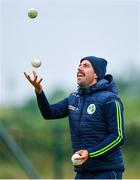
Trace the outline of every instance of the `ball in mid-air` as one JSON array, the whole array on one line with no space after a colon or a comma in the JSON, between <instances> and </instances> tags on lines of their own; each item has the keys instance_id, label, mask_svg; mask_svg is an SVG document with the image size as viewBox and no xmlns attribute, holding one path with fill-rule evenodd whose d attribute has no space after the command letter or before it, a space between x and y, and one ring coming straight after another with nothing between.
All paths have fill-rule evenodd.
<instances>
[{"instance_id":1,"label":"ball in mid-air","mask_svg":"<svg viewBox=\"0 0 140 180\"><path fill-rule=\"evenodd\" d=\"M41 66L41 62L40 59L35 58L33 59L32 59L31 63L34 68L37 68Z\"/></svg>"},{"instance_id":2,"label":"ball in mid-air","mask_svg":"<svg viewBox=\"0 0 140 180\"><path fill-rule=\"evenodd\" d=\"M30 17L32 19L36 18L38 14L38 11L34 8L30 8L28 11L28 17Z\"/></svg>"},{"instance_id":3,"label":"ball in mid-air","mask_svg":"<svg viewBox=\"0 0 140 180\"><path fill-rule=\"evenodd\" d=\"M71 159L73 163L73 164L77 164L81 162L80 161L82 160L76 159L80 157L80 154L74 154L71 158Z\"/></svg>"}]
</instances>

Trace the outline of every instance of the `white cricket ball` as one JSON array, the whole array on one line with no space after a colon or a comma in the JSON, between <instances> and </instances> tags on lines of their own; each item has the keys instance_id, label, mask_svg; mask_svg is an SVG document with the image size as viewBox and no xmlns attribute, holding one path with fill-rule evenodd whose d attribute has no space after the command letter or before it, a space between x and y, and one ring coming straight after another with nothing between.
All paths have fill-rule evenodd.
<instances>
[{"instance_id":1,"label":"white cricket ball","mask_svg":"<svg viewBox=\"0 0 140 180\"><path fill-rule=\"evenodd\" d=\"M81 156L78 154L74 154L71 158L71 160L74 164L82 162L81 161L81 160L75 158L79 158Z\"/></svg>"},{"instance_id":2,"label":"white cricket ball","mask_svg":"<svg viewBox=\"0 0 140 180\"><path fill-rule=\"evenodd\" d=\"M28 11L28 16L32 19L36 18L38 14L38 11L34 8L30 8Z\"/></svg>"},{"instance_id":3,"label":"white cricket ball","mask_svg":"<svg viewBox=\"0 0 140 180\"><path fill-rule=\"evenodd\" d=\"M41 66L41 62L40 59L35 58L33 59L32 59L31 63L34 68L37 68Z\"/></svg>"}]
</instances>

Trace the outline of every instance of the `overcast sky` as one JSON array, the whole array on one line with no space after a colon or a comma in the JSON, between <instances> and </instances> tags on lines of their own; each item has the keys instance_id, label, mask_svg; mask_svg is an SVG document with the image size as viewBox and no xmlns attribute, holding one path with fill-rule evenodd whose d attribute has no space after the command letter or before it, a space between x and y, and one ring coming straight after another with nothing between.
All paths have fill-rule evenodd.
<instances>
[{"instance_id":1,"label":"overcast sky","mask_svg":"<svg viewBox=\"0 0 140 180\"><path fill-rule=\"evenodd\" d=\"M115 76L119 75L125 77L129 69L137 68L137 71L140 70L140 1L132 0L109 0L111 1L103 0L43 0L33 1L27 0L0 0L0 23L1 21L0 36L1 41L0 48L0 105L11 105L24 103L27 98L34 94L34 90L24 77L23 72L31 73L33 68L31 66L31 60L36 57L41 59L43 65L35 71L43 78L43 83L44 90L50 94L57 86L75 90L77 86L76 83L76 72L80 59L89 55L93 55L105 58L108 62L108 72ZM27 15L28 9L35 8L38 10L38 17L35 19L30 19Z\"/></svg>"}]
</instances>

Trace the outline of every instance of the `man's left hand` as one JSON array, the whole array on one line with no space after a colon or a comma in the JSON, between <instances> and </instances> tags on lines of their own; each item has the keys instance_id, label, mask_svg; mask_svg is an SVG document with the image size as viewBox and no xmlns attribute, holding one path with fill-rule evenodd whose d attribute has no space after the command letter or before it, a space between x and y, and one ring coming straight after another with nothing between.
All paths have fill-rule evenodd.
<instances>
[{"instance_id":1,"label":"man's left hand","mask_svg":"<svg viewBox=\"0 0 140 180\"><path fill-rule=\"evenodd\" d=\"M82 160L78 163L74 164L74 165L78 166L81 165L88 159L89 155L88 151L86 150L80 150L74 153L76 154L80 154L80 157L76 159Z\"/></svg>"}]
</instances>

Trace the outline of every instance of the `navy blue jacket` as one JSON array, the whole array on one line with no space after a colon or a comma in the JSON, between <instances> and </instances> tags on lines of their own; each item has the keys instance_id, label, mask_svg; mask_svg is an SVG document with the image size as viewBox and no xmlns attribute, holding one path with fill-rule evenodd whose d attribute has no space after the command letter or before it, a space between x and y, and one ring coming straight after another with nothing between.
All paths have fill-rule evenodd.
<instances>
[{"instance_id":1,"label":"navy blue jacket","mask_svg":"<svg viewBox=\"0 0 140 180\"><path fill-rule=\"evenodd\" d=\"M124 141L124 132L123 107L122 103L120 99L117 95L118 91L116 86L111 75L106 75L105 78L97 82L96 84L86 88L79 87L78 91L74 93L70 94L70 96L59 102L55 104L49 105L49 104L44 93L37 94L37 99L38 103L42 116L46 119L56 119L64 117L69 116L69 120L71 136L72 143L73 153L79 150L87 150L89 153L89 158L84 164L79 166L75 166L75 171L85 171L108 170L113 169L124 170L124 165L120 146Z\"/></svg>"}]
</instances>

